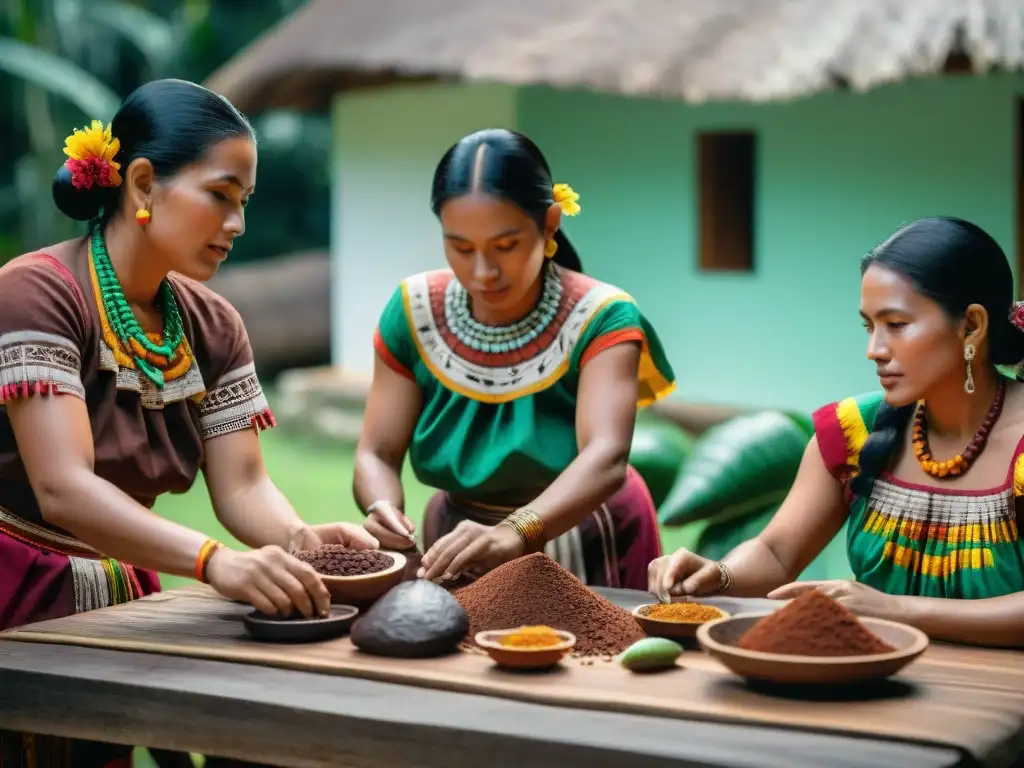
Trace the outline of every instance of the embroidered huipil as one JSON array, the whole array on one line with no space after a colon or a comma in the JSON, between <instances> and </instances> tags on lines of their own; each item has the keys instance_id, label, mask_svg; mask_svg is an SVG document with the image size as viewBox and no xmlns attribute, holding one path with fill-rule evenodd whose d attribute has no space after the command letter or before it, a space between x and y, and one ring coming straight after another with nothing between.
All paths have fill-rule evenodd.
<instances>
[{"instance_id":1,"label":"embroidered huipil","mask_svg":"<svg viewBox=\"0 0 1024 768\"><path fill-rule=\"evenodd\" d=\"M87 249L59 246L50 253L36 253L18 257L0 269L0 527L5 519L54 532L43 520L17 450L5 404L17 398L60 395L82 399L87 404L95 451L95 473L149 508L162 493L188 491L196 479L203 460L205 440L237 430L269 427L274 422L256 374L251 348L239 314L227 301L199 283L177 275L168 277L180 309L187 345L161 391L135 368L119 364L112 347ZM77 548L71 538L68 551Z\"/></svg>"},{"instance_id":2,"label":"embroidered huipil","mask_svg":"<svg viewBox=\"0 0 1024 768\"><path fill-rule=\"evenodd\" d=\"M831 474L845 485L850 506L847 545L851 568L858 581L888 594L967 599L987 598L1024 591L1024 548L1017 533L1017 509L1024 494L1024 438L1018 443L1000 486L983 490L950 489L907 483L885 471L876 481L869 498L857 497L849 491L849 482L859 466L859 455L883 398L882 393L872 393L826 405L814 413L815 430L822 457Z\"/></svg>"},{"instance_id":3,"label":"embroidered huipil","mask_svg":"<svg viewBox=\"0 0 1024 768\"><path fill-rule=\"evenodd\" d=\"M630 295L615 287L549 264L539 306L520 323L499 330L480 326L469 314L465 292L447 269L407 277L395 291L380 318L374 341L376 350L387 365L418 384L423 394L423 405L410 445L410 462L420 482L466 500L503 506L529 502L561 473L577 455L576 414L577 388L582 367L599 352L621 342L638 342L643 347L638 377L638 407L646 406L673 391L674 375L655 332Z\"/></svg>"}]
</instances>

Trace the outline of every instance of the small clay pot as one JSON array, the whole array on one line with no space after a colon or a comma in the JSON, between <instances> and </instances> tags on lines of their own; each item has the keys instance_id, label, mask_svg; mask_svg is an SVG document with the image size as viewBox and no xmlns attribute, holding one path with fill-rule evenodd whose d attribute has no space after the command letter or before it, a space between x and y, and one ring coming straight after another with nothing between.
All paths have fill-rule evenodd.
<instances>
[{"instance_id":1,"label":"small clay pot","mask_svg":"<svg viewBox=\"0 0 1024 768\"><path fill-rule=\"evenodd\" d=\"M682 621L650 618L647 614L655 604L647 604L639 606L632 611L633 617L648 636L670 639L689 639L695 637L698 627L708 622L730 617L729 613L718 607L700 603L717 611L719 615L709 619L690 621Z\"/></svg>"},{"instance_id":2,"label":"small clay pot","mask_svg":"<svg viewBox=\"0 0 1024 768\"><path fill-rule=\"evenodd\" d=\"M536 669L556 666L575 646L577 641L573 634L567 631L555 630L562 640L558 645L535 648L510 647L501 645L499 641L501 637L517 633L519 629L508 629L479 632L475 636L475 642L500 666L512 668Z\"/></svg>"}]
</instances>

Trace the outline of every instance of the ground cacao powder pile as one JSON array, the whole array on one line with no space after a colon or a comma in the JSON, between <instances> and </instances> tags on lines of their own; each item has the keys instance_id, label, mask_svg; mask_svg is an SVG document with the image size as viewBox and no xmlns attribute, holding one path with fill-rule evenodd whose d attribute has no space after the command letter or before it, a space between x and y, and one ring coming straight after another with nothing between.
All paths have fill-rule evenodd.
<instances>
[{"instance_id":1,"label":"ground cacao powder pile","mask_svg":"<svg viewBox=\"0 0 1024 768\"><path fill-rule=\"evenodd\" d=\"M646 636L631 614L591 591L573 575L543 553L536 553L504 564L467 586L457 589L453 593L470 617L469 641L480 631L515 628L530 625L545 625L573 633L577 639L574 656L610 656L620 652L636 641Z\"/></svg>"},{"instance_id":2,"label":"ground cacao powder pile","mask_svg":"<svg viewBox=\"0 0 1024 768\"><path fill-rule=\"evenodd\" d=\"M295 553L296 558L309 564L320 574L331 576L356 576L380 572L392 566L395 560L388 554L375 550L353 550L340 545L326 545L317 549Z\"/></svg>"},{"instance_id":3,"label":"ground cacao powder pile","mask_svg":"<svg viewBox=\"0 0 1024 768\"><path fill-rule=\"evenodd\" d=\"M760 620L740 638L738 646L746 650L770 653L824 657L829 656L849 656L888 653L895 649L870 632L851 611L819 590L815 589L804 593L770 615Z\"/></svg>"}]
</instances>

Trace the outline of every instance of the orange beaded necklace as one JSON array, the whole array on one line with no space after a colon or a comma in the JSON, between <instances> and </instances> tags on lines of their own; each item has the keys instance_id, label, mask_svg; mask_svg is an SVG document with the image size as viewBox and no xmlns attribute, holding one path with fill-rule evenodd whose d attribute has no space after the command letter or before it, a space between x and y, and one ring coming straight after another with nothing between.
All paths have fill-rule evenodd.
<instances>
[{"instance_id":1,"label":"orange beaded necklace","mask_svg":"<svg viewBox=\"0 0 1024 768\"><path fill-rule=\"evenodd\" d=\"M1000 379L994 400L983 423L966 449L961 453L946 461L936 461L932 456L927 437L927 419L924 401L918 403L912 435L912 442L915 455L923 471L935 478L950 478L959 476L967 472L970 467L984 448L990 433L1001 413L1005 397L1006 386L1004 380Z\"/></svg>"}]
</instances>

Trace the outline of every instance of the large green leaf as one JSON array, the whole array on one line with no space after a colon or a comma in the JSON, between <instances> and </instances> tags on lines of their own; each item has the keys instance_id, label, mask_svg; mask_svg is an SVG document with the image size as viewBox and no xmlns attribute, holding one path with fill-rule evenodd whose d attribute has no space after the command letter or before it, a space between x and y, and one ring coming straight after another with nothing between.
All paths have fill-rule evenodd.
<instances>
[{"instance_id":1,"label":"large green leaf","mask_svg":"<svg viewBox=\"0 0 1024 768\"><path fill-rule=\"evenodd\" d=\"M702 519L724 520L747 517L768 506L782 502L795 477L810 436L787 414L775 410L738 416L713 427L702 435L659 512L659 518L664 525L682 525Z\"/></svg>"},{"instance_id":2,"label":"large green leaf","mask_svg":"<svg viewBox=\"0 0 1024 768\"><path fill-rule=\"evenodd\" d=\"M739 544L755 537L762 532L778 509L778 505L773 505L759 511L744 519L739 520L735 519L711 524L704 528L697 542L696 553L708 559L720 560Z\"/></svg>"},{"instance_id":3,"label":"large green leaf","mask_svg":"<svg viewBox=\"0 0 1024 768\"><path fill-rule=\"evenodd\" d=\"M631 464L641 475L648 487L656 507L662 503L669 492L680 470L693 449L694 437L666 419L644 413L637 418L629 459Z\"/></svg>"},{"instance_id":4,"label":"large green leaf","mask_svg":"<svg viewBox=\"0 0 1024 768\"><path fill-rule=\"evenodd\" d=\"M0 38L0 71L31 82L49 92L62 97L74 104L90 119L110 120L118 109L121 100L119 96L96 78L71 62L40 48L8 38Z\"/></svg>"},{"instance_id":5,"label":"large green leaf","mask_svg":"<svg viewBox=\"0 0 1024 768\"><path fill-rule=\"evenodd\" d=\"M183 39L184 28L173 24L145 8L118 0L91 0L79 7L81 13L91 20L107 26L134 46L146 59L153 74L160 74L168 66L175 51Z\"/></svg>"}]
</instances>

